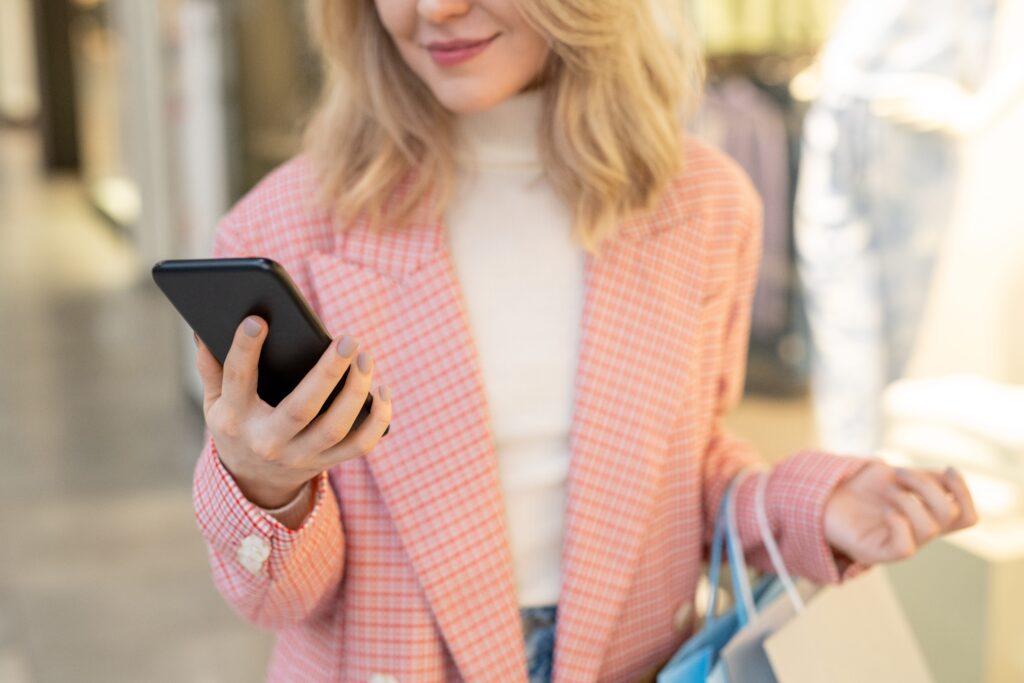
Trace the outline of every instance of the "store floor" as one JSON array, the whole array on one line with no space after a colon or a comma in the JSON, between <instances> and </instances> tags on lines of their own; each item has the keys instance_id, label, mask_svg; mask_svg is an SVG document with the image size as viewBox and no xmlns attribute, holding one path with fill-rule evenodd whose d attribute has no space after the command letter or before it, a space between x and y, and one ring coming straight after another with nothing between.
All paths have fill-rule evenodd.
<instances>
[{"instance_id":1,"label":"store floor","mask_svg":"<svg viewBox=\"0 0 1024 683\"><path fill-rule=\"evenodd\" d=\"M79 184L70 177L44 178L40 171L38 140L30 131L0 129L0 683L171 681L205 683L262 680L272 636L238 620L211 586L204 545L195 526L190 497L191 474L201 437L201 414L181 389L179 348L181 338L173 312L148 280L127 239L115 233L88 205ZM807 401L746 400L729 422L774 459L811 444L813 434Z\"/></svg>"},{"instance_id":2,"label":"store floor","mask_svg":"<svg viewBox=\"0 0 1024 683\"><path fill-rule=\"evenodd\" d=\"M38 139L28 131L0 131L0 683L168 681L260 681L271 641L268 634L240 623L211 586L204 546L192 516L189 482L203 427L198 409L185 397L179 376L176 320L146 277L127 240L114 232L86 203L80 185L72 178L44 179L39 173Z\"/></svg>"}]
</instances>

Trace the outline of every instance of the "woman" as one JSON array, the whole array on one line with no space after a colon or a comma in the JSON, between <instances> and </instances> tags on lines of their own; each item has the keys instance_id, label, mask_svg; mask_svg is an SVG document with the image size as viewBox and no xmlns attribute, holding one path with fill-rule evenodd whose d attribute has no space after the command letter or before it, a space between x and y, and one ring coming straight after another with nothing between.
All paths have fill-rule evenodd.
<instances>
[{"instance_id":1,"label":"woman","mask_svg":"<svg viewBox=\"0 0 1024 683\"><path fill-rule=\"evenodd\" d=\"M714 509L731 478L759 459L753 447L724 430L721 418L740 400L752 295L760 250L759 205L746 179L720 155L682 137L677 113L696 94L696 49L680 30L674 41L658 32L673 16L632 0L312 0L311 19L330 68L325 100L309 130L307 152L270 175L220 224L215 251L220 256L264 255L283 263L337 339L304 381L275 409L256 398L256 360L268 327L256 317L244 321L222 369L203 346L197 350L210 437L195 472L195 503L219 591L244 619L279 633L269 672L274 680L634 680L662 664L694 628L688 618ZM939 533L969 525L975 519L968 491L955 473L897 472L878 462L807 451L771 470L766 507L785 559L795 572L822 582L838 582L867 564L901 558ZM741 533L751 561L766 565L752 506L752 480L737 491ZM348 433L373 379L378 382L370 418ZM318 419L318 408L347 367L352 371L338 400Z\"/></svg>"}]
</instances>

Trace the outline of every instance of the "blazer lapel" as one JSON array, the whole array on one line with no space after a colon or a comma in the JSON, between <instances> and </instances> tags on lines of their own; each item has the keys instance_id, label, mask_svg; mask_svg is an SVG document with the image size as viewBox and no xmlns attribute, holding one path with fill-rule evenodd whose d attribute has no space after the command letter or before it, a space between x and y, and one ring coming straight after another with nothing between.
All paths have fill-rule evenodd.
<instances>
[{"instance_id":1,"label":"blazer lapel","mask_svg":"<svg viewBox=\"0 0 1024 683\"><path fill-rule=\"evenodd\" d=\"M432 204L425 204L409 229L371 234L364 223L338 235L332 251L315 254L309 262L316 303L331 334L352 333L375 358L375 383L386 383L393 390L395 411L390 432L366 459L455 662L465 680L526 681L525 657L500 485L481 370L441 220L431 216ZM704 271L704 232L696 221L677 226L679 211L663 211L624 222L620 235L604 247L599 258L585 256L585 299L570 439L571 455L554 672L555 681L594 679L628 589L646 528L670 429L679 418L681 387L690 374Z\"/></svg>"},{"instance_id":2,"label":"blazer lapel","mask_svg":"<svg viewBox=\"0 0 1024 683\"><path fill-rule=\"evenodd\" d=\"M641 217L623 230L623 238L612 241L599 261L588 260L585 309L570 441L571 452L561 590L555 640L554 681L591 681L597 678L613 628L623 608L648 526L670 432L690 406L683 405L684 386L690 382L695 366L694 352L707 259L703 258L705 233L700 222L675 209Z\"/></svg>"},{"instance_id":3,"label":"blazer lapel","mask_svg":"<svg viewBox=\"0 0 1024 683\"><path fill-rule=\"evenodd\" d=\"M453 266L444 247L442 224L423 211L410 230L372 235L363 224L337 236L333 252L314 255L310 263L316 302L331 334L352 333L375 358L374 384L386 383L393 391L394 413L390 432L365 459L411 561L450 652L463 677L468 680L526 681L525 657L502 499L482 378Z\"/></svg>"}]
</instances>

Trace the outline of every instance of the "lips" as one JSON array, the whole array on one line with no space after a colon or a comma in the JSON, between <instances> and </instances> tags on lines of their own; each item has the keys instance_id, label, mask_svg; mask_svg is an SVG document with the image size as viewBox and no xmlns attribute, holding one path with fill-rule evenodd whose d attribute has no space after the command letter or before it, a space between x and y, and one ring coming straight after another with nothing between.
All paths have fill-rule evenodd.
<instances>
[{"instance_id":1,"label":"lips","mask_svg":"<svg viewBox=\"0 0 1024 683\"><path fill-rule=\"evenodd\" d=\"M435 63L443 67L453 66L471 59L485 50L500 34L483 39L463 39L441 42L433 42L425 45Z\"/></svg>"},{"instance_id":2,"label":"lips","mask_svg":"<svg viewBox=\"0 0 1024 683\"><path fill-rule=\"evenodd\" d=\"M426 45L428 50L433 51L447 52L477 47L488 43L498 35L496 34L486 38L473 40L471 39L462 39L444 42L433 42Z\"/></svg>"}]
</instances>

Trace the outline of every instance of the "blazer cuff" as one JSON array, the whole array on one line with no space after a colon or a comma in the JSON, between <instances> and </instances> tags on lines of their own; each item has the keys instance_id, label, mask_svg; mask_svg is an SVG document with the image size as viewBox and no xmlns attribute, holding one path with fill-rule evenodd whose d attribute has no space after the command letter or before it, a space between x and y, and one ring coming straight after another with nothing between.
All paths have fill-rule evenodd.
<instances>
[{"instance_id":1,"label":"blazer cuff","mask_svg":"<svg viewBox=\"0 0 1024 683\"><path fill-rule=\"evenodd\" d=\"M823 452L808 451L798 453L776 465L770 476L766 493L766 504L769 520L776 534L783 557L790 572L821 584L840 583L866 570L866 565L841 561L826 540L824 521L825 507L833 491L845 480L870 463L869 459L837 455ZM744 483L744 498L754 501L754 476Z\"/></svg>"},{"instance_id":2,"label":"blazer cuff","mask_svg":"<svg viewBox=\"0 0 1024 683\"><path fill-rule=\"evenodd\" d=\"M269 514L277 516L290 513L294 511L300 507L300 503L309 494L309 481L307 484L303 485L293 498L288 502L276 508L270 508L260 507L261 510Z\"/></svg>"},{"instance_id":3,"label":"blazer cuff","mask_svg":"<svg viewBox=\"0 0 1024 683\"><path fill-rule=\"evenodd\" d=\"M338 518L337 502L329 486L328 472L322 472L312 480L315 492L312 510L297 529L289 529L269 512L248 500L221 461L212 437L208 437L196 467L193 485L193 502L200 531L213 549L226 558L235 558L254 574L269 573L277 562L264 560L275 557L279 562L312 530L319 526L316 521L323 516ZM297 500L303 500L310 490L304 486Z\"/></svg>"}]
</instances>

